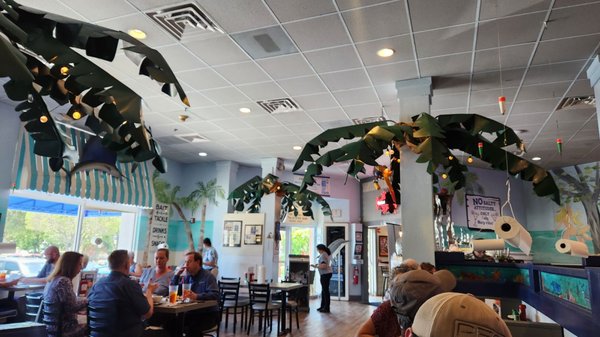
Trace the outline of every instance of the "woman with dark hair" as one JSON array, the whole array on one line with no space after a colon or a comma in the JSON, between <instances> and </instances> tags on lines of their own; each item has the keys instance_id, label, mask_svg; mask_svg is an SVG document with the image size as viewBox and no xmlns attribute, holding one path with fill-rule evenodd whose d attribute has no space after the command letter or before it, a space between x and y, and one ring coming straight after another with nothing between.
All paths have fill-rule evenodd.
<instances>
[{"instance_id":1,"label":"woman with dark hair","mask_svg":"<svg viewBox=\"0 0 600 337\"><path fill-rule=\"evenodd\" d=\"M332 268L330 264L331 256L331 252L328 247L323 244L320 244L316 247L320 255L319 255L318 259L318 263L312 266L319 270L320 276L320 283L322 288L321 299L321 306L317 310L324 313L330 313L330 294L329 287L330 281L332 277Z\"/></svg>"},{"instance_id":2,"label":"woman with dark hair","mask_svg":"<svg viewBox=\"0 0 600 337\"><path fill-rule=\"evenodd\" d=\"M210 238L206 238L202 241L204 246L203 251L202 268L211 272L211 274L217 278L218 274L218 255L216 249L212 245Z\"/></svg>"},{"instance_id":3,"label":"woman with dark hair","mask_svg":"<svg viewBox=\"0 0 600 337\"><path fill-rule=\"evenodd\" d=\"M64 252L59 258L53 271L48 278L48 282L45 287L43 297L45 302L60 303L62 314L60 321L62 324L62 337L77 337L84 336L86 332L85 326L79 325L77 319L77 313L87 306L87 299L76 297L73 290L72 279L79 274L82 268L82 254L75 252ZM55 329L56 325L47 325L49 335L56 335L58 331L49 331ZM57 321L56 317L45 316L44 321Z\"/></svg>"}]
</instances>

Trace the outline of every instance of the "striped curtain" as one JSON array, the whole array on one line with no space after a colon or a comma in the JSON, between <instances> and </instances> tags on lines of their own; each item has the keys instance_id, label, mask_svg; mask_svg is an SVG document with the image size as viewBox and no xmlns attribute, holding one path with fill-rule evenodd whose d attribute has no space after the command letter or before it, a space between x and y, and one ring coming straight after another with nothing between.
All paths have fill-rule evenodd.
<instances>
[{"instance_id":1,"label":"striped curtain","mask_svg":"<svg viewBox=\"0 0 600 337\"><path fill-rule=\"evenodd\" d=\"M131 172L133 163L117 163L116 166L124 177L120 179L96 170L78 172L71 176L70 187L67 181L69 177L65 171L54 172L50 169L49 158L35 155L33 151L34 141L22 127L16 151L13 171L14 183L14 188L22 190L32 190L65 195L101 201L151 208L153 201L154 191L151 179L151 172L146 162L140 163L135 172ZM85 133L62 125L57 125L64 133L71 137L75 148L81 148L89 136ZM66 159L64 166L70 170L77 164Z\"/></svg>"}]
</instances>

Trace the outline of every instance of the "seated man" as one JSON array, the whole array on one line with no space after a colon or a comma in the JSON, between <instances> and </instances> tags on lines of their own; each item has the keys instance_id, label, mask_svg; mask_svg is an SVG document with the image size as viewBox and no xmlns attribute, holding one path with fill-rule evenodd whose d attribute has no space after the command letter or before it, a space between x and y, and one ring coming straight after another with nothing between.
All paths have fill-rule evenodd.
<instances>
[{"instance_id":1,"label":"seated man","mask_svg":"<svg viewBox=\"0 0 600 337\"><path fill-rule=\"evenodd\" d=\"M154 255L156 267L154 268L148 268L144 269L141 275L140 279L144 292L150 283L156 283L157 287L154 292L155 295L168 296L169 286L173 273L167 265L169 258L169 250L164 248L159 248Z\"/></svg>"},{"instance_id":2,"label":"seated man","mask_svg":"<svg viewBox=\"0 0 600 337\"><path fill-rule=\"evenodd\" d=\"M403 336L408 337L416 336L421 337L459 337L463 336L482 337L492 336L499 337L511 337L511 334L505 322L488 306L482 301L470 295L457 293L443 293L433 297L428 300L420 307L415 316L412 327L408 328Z\"/></svg>"},{"instance_id":3,"label":"seated man","mask_svg":"<svg viewBox=\"0 0 600 337\"><path fill-rule=\"evenodd\" d=\"M27 284L45 284L47 281L47 277L51 274L54 269L54 267L60 256L60 252L57 246L50 246L45 249L43 254L46 259L46 262L36 277L29 277L21 279L21 282Z\"/></svg>"},{"instance_id":4,"label":"seated man","mask_svg":"<svg viewBox=\"0 0 600 337\"><path fill-rule=\"evenodd\" d=\"M185 257L185 265L186 275L191 281L191 293L185 294L184 298L188 298L192 300L219 300L219 288L216 280L209 270L202 269L202 256L197 252L188 252ZM202 331L207 330L218 324L219 318L218 305L200 311L194 311L186 313L185 321L190 331Z\"/></svg>"},{"instance_id":5,"label":"seated man","mask_svg":"<svg viewBox=\"0 0 600 337\"><path fill-rule=\"evenodd\" d=\"M154 283L148 285L145 295L142 291L140 286L134 281L129 278L129 260L127 250L115 250L108 257L109 265L111 273L98 281L93 286L89 293L88 302L89 307L104 308L111 308L111 312L114 316L110 317L105 328L110 332L112 337L141 336L144 328L142 319L147 319L153 315L153 303L152 294L156 287Z\"/></svg>"}]
</instances>

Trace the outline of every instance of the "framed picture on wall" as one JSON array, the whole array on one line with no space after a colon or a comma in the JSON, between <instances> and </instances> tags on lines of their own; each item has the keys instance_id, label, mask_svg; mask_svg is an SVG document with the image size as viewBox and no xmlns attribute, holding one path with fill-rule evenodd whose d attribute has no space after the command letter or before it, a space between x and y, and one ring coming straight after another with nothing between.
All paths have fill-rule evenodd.
<instances>
[{"instance_id":1,"label":"framed picture on wall","mask_svg":"<svg viewBox=\"0 0 600 337\"><path fill-rule=\"evenodd\" d=\"M363 245L358 243L356 245L355 243L355 248L354 255L356 256L360 256L362 255Z\"/></svg>"},{"instance_id":2,"label":"framed picture on wall","mask_svg":"<svg viewBox=\"0 0 600 337\"><path fill-rule=\"evenodd\" d=\"M388 249L388 236L379 236L378 239L379 243L378 248L378 256L381 257L387 257L389 256Z\"/></svg>"},{"instance_id":3,"label":"framed picture on wall","mask_svg":"<svg viewBox=\"0 0 600 337\"><path fill-rule=\"evenodd\" d=\"M223 247L241 247L241 239L242 225L242 221L238 220L228 220L224 222L223 235Z\"/></svg>"},{"instance_id":4,"label":"framed picture on wall","mask_svg":"<svg viewBox=\"0 0 600 337\"><path fill-rule=\"evenodd\" d=\"M363 241L363 239L362 232L355 232L355 242L357 242L358 243Z\"/></svg>"},{"instance_id":5,"label":"framed picture on wall","mask_svg":"<svg viewBox=\"0 0 600 337\"><path fill-rule=\"evenodd\" d=\"M249 224L244 226L244 245L262 245L262 225L255 225Z\"/></svg>"}]
</instances>

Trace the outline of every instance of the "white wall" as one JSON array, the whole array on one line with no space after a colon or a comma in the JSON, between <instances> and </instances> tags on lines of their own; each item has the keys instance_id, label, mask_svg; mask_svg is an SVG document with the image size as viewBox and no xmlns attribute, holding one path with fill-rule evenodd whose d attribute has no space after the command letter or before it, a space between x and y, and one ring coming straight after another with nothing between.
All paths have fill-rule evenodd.
<instances>
[{"instance_id":1,"label":"white wall","mask_svg":"<svg viewBox=\"0 0 600 337\"><path fill-rule=\"evenodd\" d=\"M2 115L2 123L0 123L0 159L0 185L0 241L1 243L4 231L4 226L7 214L9 192L13 181L12 176L13 163L15 155L17 140L20 128L22 128L19 118L19 113L15 111L13 107L0 101L0 115Z\"/></svg>"}]
</instances>

